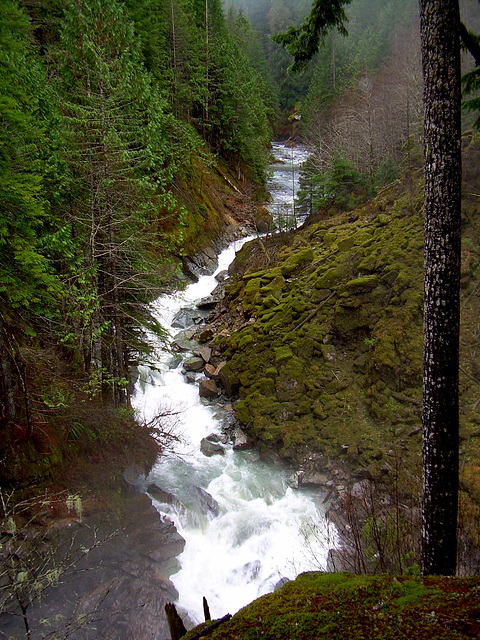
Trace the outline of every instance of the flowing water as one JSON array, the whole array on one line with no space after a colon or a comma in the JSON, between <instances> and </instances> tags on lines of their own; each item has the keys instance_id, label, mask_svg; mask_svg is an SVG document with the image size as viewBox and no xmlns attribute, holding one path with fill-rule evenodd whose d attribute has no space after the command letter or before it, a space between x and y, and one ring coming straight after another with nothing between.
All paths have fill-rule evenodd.
<instances>
[{"instance_id":1,"label":"flowing water","mask_svg":"<svg viewBox=\"0 0 480 640\"><path fill-rule=\"evenodd\" d=\"M271 591L285 578L292 579L301 571L325 568L329 545L322 496L314 491L291 489L287 483L287 471L261 461L255 451L233 451L231 445L226 445L224 455L205 456L200 450L200 440L212 433L220 433L225 410L221 405L215 407L200 399L197 385L186 382L181 366L168 351L162 351L155 369L141 366L134 404L148 419L159 413L172 412L173 427L183 440L175 455L162 458L146 479L146 486L153 483L171 495L165 503L153 498L154 503L161 514L173 520L186 542L184 551L179 557L181 568L171 579L179 593L177 605L196 624L203 620L202 596L206 596L213 619L234 612L259 596ZM181 292L161 297L155 304L157 316L171 336L177 331L171 325L173 317L182 308L195 306L195 301L209 294L217 284L215 275L226 268L244 241L238 241L220 254L217 272L210 276L204 276ZM293 170L280 162L275 168L270 188L273 198L273 208L280 202L292 202ZM298 166L305 154L304 150L287 149L281 145L275 145L274 152L284 162L293 157Z\"/></svg>"}]
</instances>

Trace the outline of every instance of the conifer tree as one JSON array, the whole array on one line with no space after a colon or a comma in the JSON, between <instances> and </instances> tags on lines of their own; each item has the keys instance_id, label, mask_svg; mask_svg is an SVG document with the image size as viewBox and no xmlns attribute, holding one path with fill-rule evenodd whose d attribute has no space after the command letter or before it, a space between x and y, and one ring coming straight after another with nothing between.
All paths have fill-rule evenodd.
<instances>
[{"instance_id":1,"label":"conifer tree","mask_svg":"<svg viewBox=\"0 0 480 640\"><path fill-rule=\"evenodd\" d=\"M0 255L0 430L4 429L4 442L10 442L16 417L15 389L20 386L24 400L24 417L31 433L32 429L27 387L19 347L22 334L33 334L32 313L37 312L48 315L47 306L54 303L55 292L59 290L59 283L52 273L48 262L42 251L42 238L47 219L41 188L43 178L39 162L41 147L45 142L40 105L40 98L45 80L40 67L30 51L31 46L28 20L15 0L7 0L2 4L0 15Z\"/></svg>"},{"instance_id":2,"label":"conifer tree","mask_svg":"<svg viewBox=\"0 0 480 640\"><path fill-rule=\"evenodd\" d=\"M82 253L82 271L76 282L86 303L83 310L82 329L83 354L86 370L100 382L103 397L121 403L126 401L126 382L134 328L139 312L152 293L144 291L148 271L142 264L142 246L151 210L161 205L156 194L171 180L173 167L169 160L166 131L168 124L164 101L154 88L140 61L132 26L126 20L120 5L114 0L83 0L66 8L60 50L58 54L61 76L58 88L62 104L65 159L71 174L73 196L70 209L71 224Z\"/></svg>"}]
</instances>

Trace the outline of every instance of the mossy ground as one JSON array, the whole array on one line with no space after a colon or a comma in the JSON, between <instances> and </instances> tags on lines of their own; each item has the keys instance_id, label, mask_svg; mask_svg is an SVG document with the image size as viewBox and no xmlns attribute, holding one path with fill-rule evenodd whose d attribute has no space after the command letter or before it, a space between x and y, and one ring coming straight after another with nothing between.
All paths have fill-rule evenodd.
<instances>
[{"instance_id":1,"label":"mossy ground","mask_svg":"<svg viewBox=\"0 0 480 640\"><path fill-rule=\"evenodd\" d=\"M318 220L290 236L283 244L277 239L268 259L257 260L250 273L240 266L238 279L227 286L224 317L229 316L230 335L217 340L228 359L223 375L240 394L235 414L261 448L275 450L284 459L298 465L312 451L323 454L325 459L343 459L353 471L377 477L392 470L391 454L399 455L411 474L420 478L421 466L422 324L423 286L423 192L420 170L384 189L375 200L357 211ZM478 172L467 170L463 208L461 379L461 410L462 472L468 495L480 490L478 482L479 439L478 386L480 367L478 348L480 301L477 293L480 282L480 226L476 212L479 203L470 195L478 192ZM470 140L464 150L465 166L479 166L479 147ZM249 250L245 247L238 262L249 264ZM254 247L249 249L254 257L263 252Z\"/></svg>"},{"instance_id":2,"label":"mossy ground","mask_svg":"<svg viewBox=\"0 0 480 640\"><path fill-rule=\"evenodd\" d=\"M263 596L243 609L208 636L212 640L330 640L398 640L403 637L412 640L456 640L480 637L480 578L461 579L439 578L396 578L381 576L362 576L346 573L325 574L321 573L304 573L292 582L286 583L278 592Z\"/></svg>"}]
</instances>

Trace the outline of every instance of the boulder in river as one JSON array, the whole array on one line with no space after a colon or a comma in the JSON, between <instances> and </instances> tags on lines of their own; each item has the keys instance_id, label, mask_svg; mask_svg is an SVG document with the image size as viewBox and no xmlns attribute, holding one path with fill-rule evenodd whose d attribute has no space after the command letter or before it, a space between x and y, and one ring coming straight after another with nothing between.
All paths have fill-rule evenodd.
<instances>
[{"instance_id":1,"label":"boulder in river","mask_svg":"<svg viewBox=\"0 0 480 640\"><path fill-rule=\"evenodd\" d=\"M173 337L172 342L172 348L177 351L191 351L194 347L194 343L191 341L195 333L195 329L187 329L180 332Z\"/></svg>"},{"instance_id":2,"label":"boulder in river","mask_svg":"<svg viewBox=\"0 0 480 640\"><path fill-rule=\"evenodd\" d=\"M192 371L196 372L201 371L204 367L205 362L202 357L198 356L193 356L186 359L183 364L185 371Z\"/></svg>"},{"instance_id":3,"label":"boulder in river","mask_svg":"<svg viewBox=\"0 0 480 640\"><path fill-rule=\"evenodd\" d=\"M189 327L194 324L195 320L201 317L198 309L190 308L182 308L174 317L172 321L171 326L176 328L185 329Z\"/></svg>"},{"instance_id":4,"label":"boulder in river","mask_svg":"<svg viewBox=\"0 0 480 640\"><path fill-rule=\"evenodd\" d=\"M253 445L250 439L244 431L240 427L236 427L233 434L233 438L234 444L233 446L234 450L244 450L251 449Z\"/></svg>"},{"instance_id":5,"label":"boulder in river","mask_svg":"<svg viewBox=\"0 0 480 640\"><path fill-rule=\"evenodd\" d=\"M166 491L153 482L147 488L147 492L153 497L160 502L169 504L173 504L177 500L174 495Z\"/></svg>"},{"instance_id":6,"label":"boulder in river","mask_svg":"<svg viewBox=\"0 0 480 640\"><path fill-rule=\"evenodd\" d=\"M221 271L215 275L215 280L216 278L217 282L222 282L228 278L229 277L228 270L223 270Z\"/></svg>"},{"instance_id":7,"label":"boulder in river","mask_svg":"<svg viewBox=\"0 0 480 640\"><path fill-rule=\"evenodd\" d=\"M217 397L219 394L219 390L217 385L215 381L211 379L204 379L199 382L199 394L201 398L211 399Z\"/></svg>"},{"instance_id":8,"label":"boulder in river","mask_svg":"<svg viewBox=\"0 0 480 640\"><path fill-rule=\"evenodd\" d=\"M219 513L219 506L217 501L205 490L199 486L195 486L196 495L198 499L198 504L201 508L202 512L207 514L211 514L215 517L217 517Z\"/></svg>"},{"instance_id":9,"label":"boulder in river","mask_svg":"<svg viewBox=\"0 0 480 640\"><path fill-rule=\"evenodd\" d=\"M224 447L218 442L213 442L207 438L203 438L200 444L200 448L202 452L205 456L210 457L214 455L224 455L225 451Z\"/></svg>"}]
</instances>

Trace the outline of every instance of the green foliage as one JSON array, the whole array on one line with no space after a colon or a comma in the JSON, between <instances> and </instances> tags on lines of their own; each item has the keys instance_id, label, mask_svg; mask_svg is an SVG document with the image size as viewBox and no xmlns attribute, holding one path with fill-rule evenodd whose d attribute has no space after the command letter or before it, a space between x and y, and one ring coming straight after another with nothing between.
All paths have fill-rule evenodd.
<instances>
[{"instance_id":1,"label":"green foliage","mask_svg":"<svg viewBox=\"0 0 480 640\"><path fill-rule=\"evenodd\" d=\"M341 155L336 154L326 168L320 172L316 170L313 161L307 161L302 169L300 181L300 188L298 194L298 211L310 214L321 208L335 207L340 211L347 211L356 207L365 195L365 178L355 168L352 162Z\"/></svg>"},{"instance_id":2,"label":"green foliage","mask_svg":"<svg viewBox=\"0 0 480 640\"><path fill-rule=\"evenodd\" d=\"M48 262L42 251L42 237L47 220L44 200L42 196L42 174L40 164L40 149L45 140L41 108L42 86L45 82L41 67L31 51L28 21L16 2L7 0L3 5L0 20L0 205L0 298L3 314L9 314L9 309L44 307L45 303L52 303L54 296L60 289L59 283L52 273Z\"/></svg>"},{"instance_id":3,"label":"green foliage","mask_svg":"<svg viewBox=\"0 0 480 640\"><path fill-rule=\"evenodd\" d=\"M345 24L347 17L343 7L351 2L349 0L315 0L311 12L303 24L297 28L291 27L284 33L273 36L273 40L284 47L294 57L294 61L290 67L291 71L299 71L307 64L318 51L320 46L331 29L336 27L341 35L347 35Z\"/></svg>"}]
</instances>

